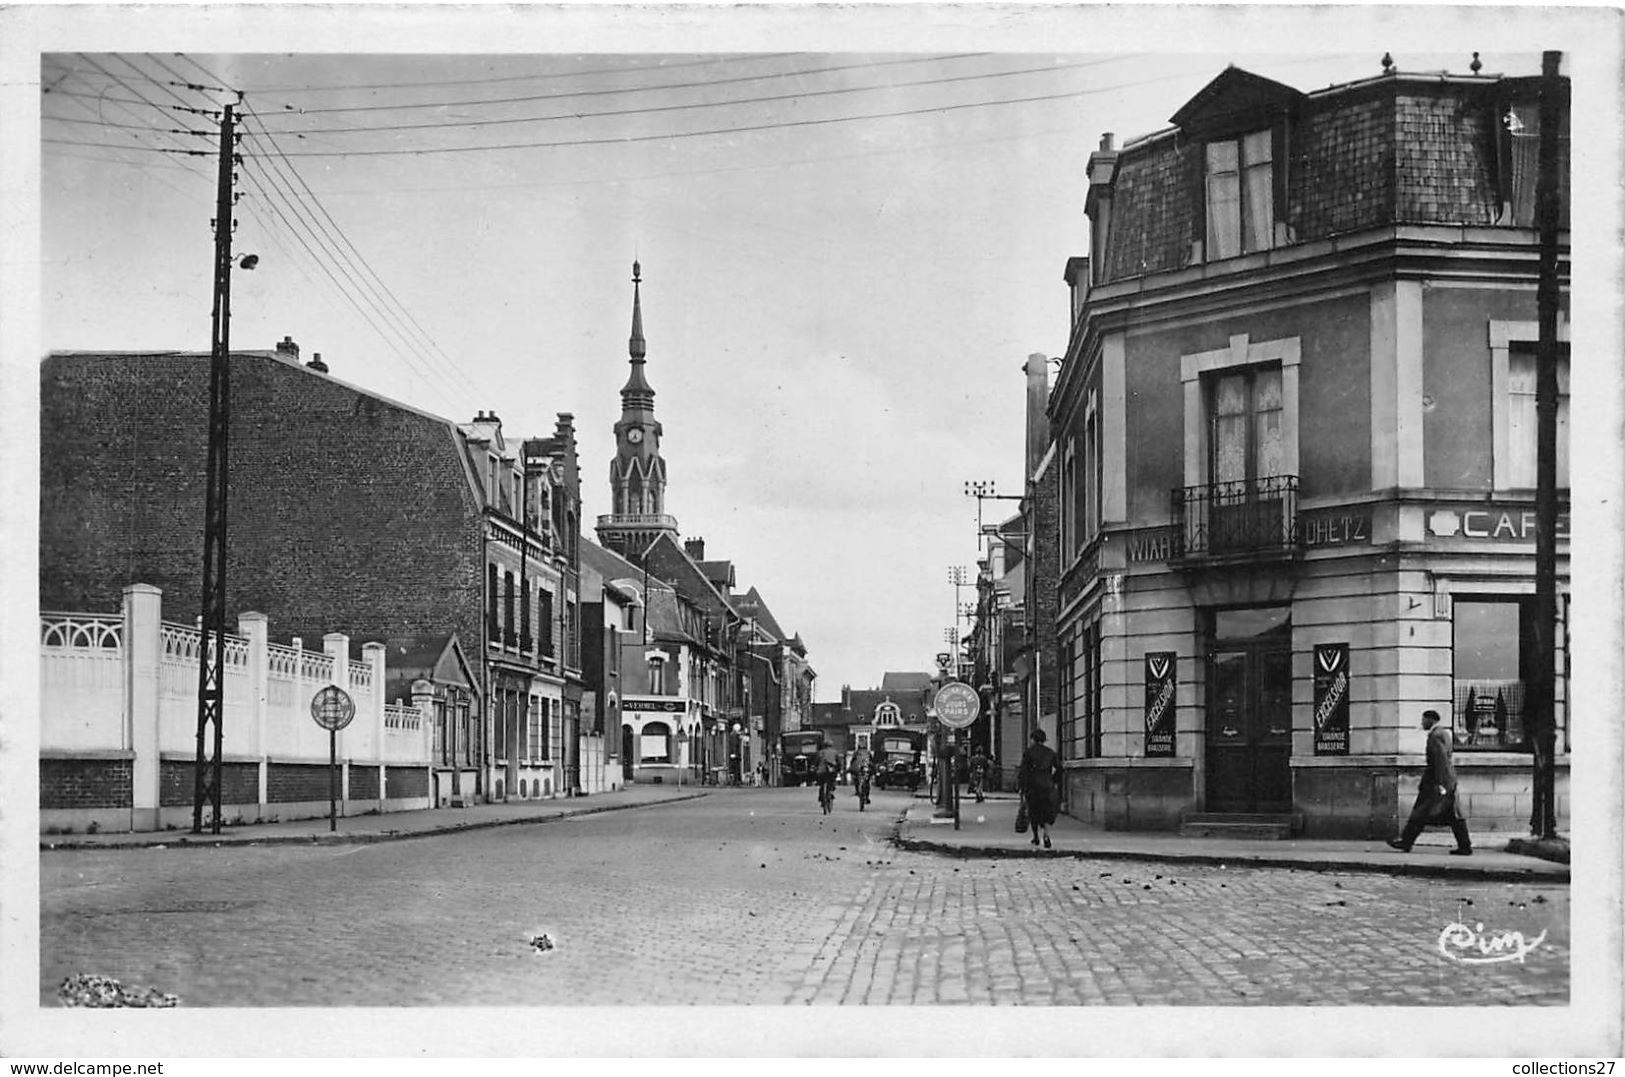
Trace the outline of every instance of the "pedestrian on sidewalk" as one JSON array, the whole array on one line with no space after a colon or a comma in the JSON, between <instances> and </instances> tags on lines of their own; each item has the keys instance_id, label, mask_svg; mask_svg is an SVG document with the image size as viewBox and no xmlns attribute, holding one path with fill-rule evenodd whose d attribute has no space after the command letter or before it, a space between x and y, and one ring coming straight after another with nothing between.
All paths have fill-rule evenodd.
<instances>
[{"instance_id":1,"label":"pedestrian on sidewalk","mask_svg":"<svg viewBox=\"0 0 1625 1077\"><path fill-rule=\"evenodd\" d=\"M1442 725L1439 713L1430 709L1423 712L1420 725L1427 731L1426 762L1417 797L1400 837L1388 840L1387 845L1407 853L1425 826L1449 824L1458 846L1450 851L1451 855L1468 856L1472 851L1467 825L1457 799L1457 778L1453 767L1451 731Z\"/></svg>"},{"instance_id":2,"label":"pedestrian on sidewalk","mask_svg":"<svg viewBox=\"0 0 1625 1077\"><path fill-rule=\"evenodd\" d=\"M1024 753L1018 772L1018 789L1026 805L1032 832L1032 844L1051 848L1051 839L1049 830L1058 816L1061 769L1058 755L1046 746L1047 735L1043 729L1037 728L1031 734L1031 743Z\"/></svg>"}]
</instances>

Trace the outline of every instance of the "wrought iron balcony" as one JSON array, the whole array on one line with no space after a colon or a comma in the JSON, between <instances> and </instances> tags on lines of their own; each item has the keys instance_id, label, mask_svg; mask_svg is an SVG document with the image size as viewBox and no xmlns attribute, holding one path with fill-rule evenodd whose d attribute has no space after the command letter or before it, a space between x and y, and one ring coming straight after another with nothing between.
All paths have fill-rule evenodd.
<instances>
[{"instance_id":1,"label":"wrought iron balcony","mask_svg":"<svg viewBox=\"0 0 1625 1077\"><path fill-rule=\"evenodd\" d=\"M1179 548L1177 558L1209 558L1288 553L1298 548L1298 477L1294 474L1173 489L1171 495Z\"/></svg>"}]
</instances>

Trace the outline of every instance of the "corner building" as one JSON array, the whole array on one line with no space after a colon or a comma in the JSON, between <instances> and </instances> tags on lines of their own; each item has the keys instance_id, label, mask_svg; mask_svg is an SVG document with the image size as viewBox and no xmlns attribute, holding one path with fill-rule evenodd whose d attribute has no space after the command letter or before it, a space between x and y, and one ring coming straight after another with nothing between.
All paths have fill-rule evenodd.
<instances>
[{"instance_id":1,"label":"corner building","mask_svg":"<svg viewBox=\"0 0 1625 1077\"><path fill-rule=\"evenodd\" d=\"M1107 134L1088 162L1089 255L1067 262L1074 324L1049 409L1060 481L1059 720L1069 814L1111 829L1175 829L1210 812L1272 820L1308 837L1380 838L1397 833L1414 795L1424 746L1419 713L1433 707L1452 724L1464 806L1475 831L1522 829L1528 824L1531 764L1522 723L1534 603L1536 294L1538 247L1533 214L1538 137L1537 78L1395 72L1306 94L1231 66L1173 115L1171 128L1115 147ZM1565 103L1561 270L1557 683L1558 813L1567 818L1569 727L1567 701L1568 115Z\"/></svg>"}]
</instances>

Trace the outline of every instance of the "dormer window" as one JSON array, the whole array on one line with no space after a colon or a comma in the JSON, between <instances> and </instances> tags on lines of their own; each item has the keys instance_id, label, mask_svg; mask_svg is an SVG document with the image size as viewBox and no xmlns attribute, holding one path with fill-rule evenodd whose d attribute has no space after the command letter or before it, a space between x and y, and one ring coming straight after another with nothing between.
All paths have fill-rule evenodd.
<instances>
[{"instance_id":1,"label":"dormer window","mask_svg":"<svg viewBox=\"0 0 1625 1077\"><path fill-rule=\"evenodd\" d=\"M1267 129L1228 139L1209 141L1205 148L1206 219L1207 223L1206 251L1208 260L1234 257L1243 253L1267 249L1272 245L1274 226L1274 194L1272 133Z\"/></svg>"}]
</instances>

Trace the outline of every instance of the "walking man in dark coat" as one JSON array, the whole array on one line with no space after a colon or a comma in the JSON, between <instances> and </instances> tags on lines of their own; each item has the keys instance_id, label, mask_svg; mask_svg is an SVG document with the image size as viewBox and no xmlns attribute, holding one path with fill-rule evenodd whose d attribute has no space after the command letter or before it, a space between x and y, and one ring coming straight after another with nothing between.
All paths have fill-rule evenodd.
<instances>
[{"instance_id":1,"label":"walking man in dark coat","mask_svg":"<svg viewBox=\"0 0 1625 1077\"><path fill-rule=\"evenodd\" d=\"M1430 824L1447 823L1451 826L1457 845L1450 855L1471 856L1471 843L1465 819L1457 800L1457 781L1452 758L1452 741L1449 729L1440 724L1440 715L1435 710L1427 710L1422 714L1421 727L1427 731L1426 766L1414 806L1400 836L1387 842L1392 848L1408 852L1424 827Z\"/></svg>"}]
</instances>

